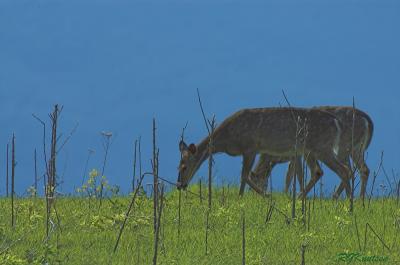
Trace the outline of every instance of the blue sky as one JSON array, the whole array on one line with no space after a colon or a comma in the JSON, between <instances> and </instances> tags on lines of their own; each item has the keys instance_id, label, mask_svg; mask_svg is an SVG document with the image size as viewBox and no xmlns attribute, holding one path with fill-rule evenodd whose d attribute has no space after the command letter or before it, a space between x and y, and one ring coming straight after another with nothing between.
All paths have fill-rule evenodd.
<instances>
[{"instance_id":1,"label":"blue sky","mask_svg":"<svg viewBox=\"0 0 400 265\"><path fill-rule=\"evenodd\" d=\"M20 195L33 181L33 151L36 147L42 155L41 126L31 117L32 112L46 120L54 102L64 106L59 130L66 136L78 121L80 126L59 156L58 169L63 180L62 191L69 192L81 183L88 148L96 150L88 167L100 169L103 153L100 131L110 131L114 134L108 163L105 172L111 183L121 185L124 192L128 190L132 174L133 141L142 136L143 168L150 170L152 117L157 120L160 155L160 174L175 182L179 157L178 144L181 129L188 120L186 138L188 142L199 142L206 134L196 96L196 88L200 89L205 110L208 115L216 114L217 123L241 108L285 105L281 90L284 89L292 105L309 107L319 105L351 105L353 95L358 107L369 113L375 123L374 136L368 152L368 163L372 171L378 167L381 150L384 150L384 164L387 171L399 172L400 124L399 119L400 71L400 4L394 1L145 1L21 1L1 0L0 5L0 181L0 194L4 194L5 150L12 133L16 134L18 163L16 171L17 190ZM216 182L238 183L241 165L241 159L221 155L216 158ZM339 183L339 178L325 168L324 180L330 190ZM280 166L273 173L274 187L282 187L285 166ZM205 165L198 174L205 176ZM378 181L385 179L380 173ZM44 171L41 163L39 173Z\"/></svg>"}]
</instances>

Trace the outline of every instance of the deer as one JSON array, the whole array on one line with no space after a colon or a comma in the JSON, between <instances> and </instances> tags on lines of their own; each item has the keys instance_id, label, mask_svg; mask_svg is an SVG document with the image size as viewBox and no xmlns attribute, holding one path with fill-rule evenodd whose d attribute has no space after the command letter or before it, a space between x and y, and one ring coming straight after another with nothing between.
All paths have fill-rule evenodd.
<instances>
[{"instance_id":1,"label":"deer","mask_svg":"<svg viewBox=\"0 0 400 265\"><path fill-rule=\"evenodd\" d=\"M305 157L316 157L336 173L342 180L347 195L350 196L350 186L348 181L351 177L351 169L340 160L340 143L342 128L340 120L330 113L323 110L287 107L289 108L263 108L243 109L236 112L227 118L209 135L204 138L200 143L187 145L182 139L179 143L179 149L181 153L181 158L178 168L178 177L176 185L178 189L186 189L190 181L203 162L208 158L210 154L224 153L231 156L242 156L242 165L239 195L243 195L246 183L253 188L257 188L248 176L252 168L257 154L266 154L281 157L289 157L295 159L301 155ZM308 130L299 130L299 124L303 124ZM212 137L212 147L209 148L210 137Z\"/></svg>"},{"instance_id":2,"label":"deer","mask_svg":"<svg viewBox=\"0 0 400 265\"><path fill-rule=\"evenodd\" d=\"M352 107L330 106L314 107L314 109L326 111L336 116L342 122L343 130L339 149L340 148L344 153L341 161L350 167L350 157L356 168L360 173L361 180L360 197L364 198L369 175L370 171L365 161L364 154L370 143L372 138L374 126L372 120L369 115L362 111ZM253 183L259 188L255 191L262 191L274 166L280 163L290 162L286 176L285 187L285 192L287 192L294 173L299 176L298 180L301 184L304 178L303 174L303 170L300 158L295 162L291 158L285 157L268 156L267 154L261 154L254 171L251 175ZM323 175L323 172L317 161L318 157L309 156L306 160L311 172L311 179L306 188L301 190L301 194L306 195ZM346 185L342 182L334 194L335 199L339 196ZM304 186L300 184L301 189Z\"/></svg>"}]
</instances>

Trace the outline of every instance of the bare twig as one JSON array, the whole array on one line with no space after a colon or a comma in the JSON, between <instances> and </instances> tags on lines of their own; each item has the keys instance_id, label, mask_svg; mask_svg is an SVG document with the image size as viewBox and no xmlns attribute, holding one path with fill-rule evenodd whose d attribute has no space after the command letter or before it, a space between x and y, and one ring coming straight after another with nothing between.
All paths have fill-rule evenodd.
<instances>
[{"instance_id":1,"label":"bare twig","mask_svg":"<svg viewBox=\"0 0 400 265\"><path fill-rule=\"evenodd\" d=\"M81 185L83 185L85 180L85 176L87 171L88 166L91 155L95 152L94 150L89 148L88 150L88 154L85 164L84 170L82 176L82 181Z\"/></svg>"},{"instance_id":2,"label":"bare twig","mask_svg":"<svg viewBox=\"0 0 400 265\"><path fill-rule=\"evenodd\" d=\"M156 265L157 263L158 250L159 242L159 236L161 223L161 219L164 201L164 186L165 185L161 184L161 192L160 205L158 210L157 219L158 217L156 224L157 224L155 236L154 247L153 265Z\"/></svg>"},{"instance_id":3,"label":"bare twig","mask_svg":"<svg viewBox=\"0 0 400 265\"><path fill-rule=\"evenodd\" d=\"M139 136L138 150L139 154L139 174L141 177L142 173L142 163L141 148L141 136Z\"/></svg>"},{"instance_id":4,"label":"bare twig","mask_svg":"<svg viewBox=\"0 0 400 265\"><path fill-rule=\"evenodd\" d=\"M353 164L353 168L352 172L354 172L351 176L351 184L350 203L350 213L353 213L354 203L354 192L355 188L354 186L355 178L355 174L354 174L356 170L354 161ZM355 157L354 150L354 135L355 117L355 102L354 97L353 95L352 114L352 121L351 148L351 154L353 158Z\"/></svg>"},{"instance_id":5,"label":"bare twig","mask_svg":"<svg viewBox=\"0 0 400 265\"><path fill-rule=\"evenodd\" d=\"M181 189L178 190L179 195L178 206L178 238L180 238L181 222Z\"/></svg>"},{"instance_id":6,"label":"bare twig","mask_svg":"<svg viewBox=\"0 0 400 265\"><path fill-rule=\"evenodd\" d=\"M207 209L206 216L206 224L205 239L205 254L208 255L208 238L209 222L209 217L210 209Z\"/></svg>"},{"instance_id":7,"label":"bare twig","mask_svg":"<svg viewBox=\"0 0 400 265\"><path fill-rule=\"evenodd\" d=\"M43 135L42 139L43 145L43 152L46 171L46 174L48 174L48 164L46 150L46 125L44 121L43 121L38 117L34 114L31 115L36 119L36 120L42 124L43 128ZM43 184L46 185L46 183Z\"/></svg>"},{"instance_id":8,"label":"bare twig","mask_svg":"<svg viewBox=\"0 0 400 265\"><path fill-rule=\"evenodd\" d=\"M132 191L134 191L135 187L135 182L136 170L137 154L137 146L138 140L135 140L134 145L134 153L133 164L133 168L132 185Z\"/></svg>"},{"instance_id":9,"label":"bare twig","mask_svg":"<svg viewBox=\"0 0 400 265\"><path fill-rule=\"evenodd\" d=\"M197 90L198 99L201 110L204 121L209 135L210 135L210 129L208 124L207 121L203 108L201 99L198 87Z\"/></svg>"},{"instance_id":10,"label":"bare twig","mask_svg":"<svg viewBox=\"0 0 400 265\"><path fill-rule=\"evenodd\" d=\"M55 190L56 182L56 159L57 151L56 153L57 133L58 117L62 109L60 110L57 104L54 106L54 110L53 113L49 115L51 119L52 127L51 144L50 157L48 173L48 179L49 191L48 195L49 195L48 199L53 200Z\"/></svg>"},{"instance_id":11,"label":"bare twig","mask_svg":"<svg viewBox=\"0 0 400 265\"><path fill-rule=\"evenodd\" d=\"M370 197L369 195L368 202L368 208L370 207L371 197L372 199L373 193L373 189L375 184L376 178L380 171L382 167L383 163L383 157L384 153L382 150L381 154L380 161L378 168L376 172L374 172L373 181L371 188Z\"/></svg>"},{"instance_id":12,"label":"bare twig","mask_svg":"<svg viewBox=\"0 0 400 265\"><path fill-rule=\"evenodd\" d=\"M181 141L185 140L184 139L184 133L187 127L188 123L187 121L185 125L182 129L181 136Z\"/></svg>"},{"instance_id":13,"label":"bare twig","mask_svg":"<svg viewBox=\"0 0 400 265\"><path fill-rule=\"evenodd\" d=\"M158 179L163 181L164 182L176 187L177 186L176 183L174 183L170 181L165 178L164 178L159 175L158 174ZM189 190L185 190L187 191L185 192L196 196L197 197L201 196L200 195ZM144 172L146 173L142 173L145 175L153 175L153 172ZM204 199L204 197L201 198Z\"/></svg>"},{"instance_id":14,"label":"bare twig","mask_svg":"<svg viewBox=\"0 0 400 265\"><path fill-rule=\"evenodd\" d=\"M12 166L11 185L11 225L14 229L15 225L14 207L14 203L15 189L14 191L15 185L15 145L15 136L13 132L12 141Z\"/></svg>"},{"instance_id":15,"label":"bare twig","mask_svg":"<svg viewBox=\"0 0 400 265\"><path fill-rule=\"evenodd\" d=\"M366 223L365 234L364 251L366 250L367 241L366 240L367 229L369 228L373 233L379 240L386 249L390 251L390 249L383 240L375 231L369 223Z\"/></svg>"},{"instance_id":16,"label":"bare twig","mask_svg":"<svg viewBox=\"0 0 400 265\"><path fill-rule=\"evenodd\" d=\"M301 265L305 265L305 254L306 246L305 244L301 244Z\"/></svg>"},{"instance_id":17,"label":"bare twig","mask_svg":"<svg viewBox=\"0 0 400 265\"><path fill-rule=\"evenodd\" d=\"M384 167L384 165L382 165L382 171L385 177L390 189L390 193L388 195L389 197L392 193L393 195L393 188L391 184L390 180L386 171Z\"/></svg>"},{"instance_id":18,"label":"bare twig","mask_svg":"<svg viewBox=\"0 0 400 265\"><path fill-rule=\"evenodd\" d=\"M126 213L125 212L125 217L123 222L120 228L116 243L114 247L114 253L115 253L118 247L120 239L126 224L128 218L135 202L137 196L143 180L143 179L145 175L144 173L140 178L137 185L135 190L131 201Z\"/></svg>"},{"instance_id":19,"label":"bare twig","mask_svg":"<svg viewBox=\"0 0 400 265\"><path fill-rule=\"evenodd\" d=\"M356 232L357 238L358 240L359 250L362 251L360 237L358 227L356 216L354 213L354 217Z\"/></svg>"},{"instance_id":20,"label":"bare twig","mask_svg":"<svg viewBox=\"0 0 400 265\"><path fill-rule=\"evenodd\" d=\"M296 215L296 189L297 173L297 167L298 145L298 140L300 129L299 127L300 117L297 117L296 125L296 129L295 148L295 152L294 171L294 176L292 186L292 218L294 219ZM284 92L285 91L282 91L284 95L286 100L287 100L285 95Z\"/></svg>"},{"instance_id":21,"label":"bare twig","mask_svg":"<svg viewBox=\"0 0 400 265\"><path fill-rule=\"evenodd\" d=\"M209 154L208 165L208 206L210 210L212 206L212 176L213 156L213 147L214 149L213 142L213 137L215 126L215 116L213 116L211 124L211 132L209 138L209 143L208 150Z\"/></svg>"},{"instance_id":22,"label":"bare twig","mask_svg":"<svg viewBox=\"0 0 400 265\"><path fill-rule=\"evenodd\" d=\"M158 168L157 157L156 136L156 125L154 117L153 119L153 147L153 158L152 162L153 166L153 212L154 234L156 234L157 225L157 221L158 195Z\"/></svg>"},{"instance_id":23,"label":"bare twig","mask_svg":"<svg viewBox=\"0 0 400 265\"><path fill-rule=\"evenodd\" d=\"M34 150L34 182L35 196L36 198L38 188L37 183L38 179L37 174L37 158L36 147Z\"/></svg>"},{"instance_id":24,"label":"bare twig","mask_svg":"<svg viewBox=\"0 0 400 265\"><path fill-rule=\"evenodd\" d=\"M273 201L269 204L271 205L269 206L267 214L265 219L265 223L268 223L271 219L275 204L275 201Z\"/></svg>"},{"instance_id":25,"label":"bare twig","mask_svg":"<svg viewBox=\"0 0 400 265\"><path fill-rule=\"evenodd\" d=\"M200 203L201 205L203 201L202 192L202 180L200 177L199 182L199 195Z\"/></svg>"},{"instance_id":26,"label":"bare twig","mask_svg":"<svg viewBox=\"0 0 400 265\"><path fill-rule=\"evenodd\" d=\"M245 213L243 210L242 215L242 265L245 265L246 263L246 248L245 231Z\"/></svg>"},{"instance_id":27,"label":"bare twig","mask_svg":"<svg viewBox=\"0 0 400 265\"><path fill-rule=\"evenodd\" d=\"M290 224L291 220L290 219L285 213L275 206L275 205L274 203L273 207L278 213L285 217L285 220L286 224Z\"/></svg>"},{"instance_id":28,"label":"bare twig","mask_svg":"<svg viewBox=\"0 0 400 265\"><path fill-rule=\"evenodd\" d=\"M110 138L112 137L112 133L110 132L104 132L104 131L101 133L103 137L103 146L105 150L101 174L101 179L102 177L103 178L107 160L108 155L110 146ZM101 207L103 194L104 184L102 179L100 181L100 195L99 193L100 202L99 207Z\"/></svg>"},{"instance_id":29,"label":"bare twig","mask_svg":"<svg viewBox=\"0 0 400 265\"><path fill-rule=\"evenodd\" d=\"M6 154L6 195L8 198L9 194L9 143L7 143Z\"/></svg>"},{"instance_id":30,"label":"bare twig","mask_svg":"<svg viewBox=\"0 0 400 265\"><path fill-rule=\"evenodd\" d=\"M79 125L79 123L76 123L76 124L73 129L72 129L70 133L67 137L63 142L56 152L58 154L63 148L73 135L77 129Z\"/></svg>"},{"instance_id":31,"label":"bare twig","mask_svg":"<svg viewBox=\"0 0 400 265\"><path fill-rule=\"evenodd\" d=\"M397 185L397 205L399 205L400 197L400 177Z\"/></svg>"}]
</instances>

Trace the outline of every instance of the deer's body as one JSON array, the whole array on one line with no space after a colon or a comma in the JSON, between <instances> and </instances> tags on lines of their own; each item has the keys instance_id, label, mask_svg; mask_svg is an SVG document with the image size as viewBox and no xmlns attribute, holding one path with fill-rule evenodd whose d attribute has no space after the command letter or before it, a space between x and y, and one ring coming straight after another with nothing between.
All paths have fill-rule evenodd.
<instances>
[{"instance_id":1,"label":"deer's body","mask_svg":"<svg viewBox=\"0 0 400 265\"><path fill-rule=\"evenodd\" d=\"M361 189L360 193L362 197L364 196L369 174L369 169L365 162L364 153L370 143L373 132L373 123L370 117L364 112L354 108L354 123L353 120L353 107L337 107L325 106L316 108L333 114L340 120L343 128L339 149L341 150L341 154L340 161L350 167L349 157L351 158L361 176ZM285 191L287 191L293 176L294 172L293 166L294 162L292 158L288 157L282 157L270 156L267 154L261 154L253 175L254 182L262 189L265 184L272 169L278 163L290 162L285 184ZM307 160L307 164L310 166L311 174L311 179L304 191L306 195L323 174L321 169L317 162L318 156L314 157L310 155ZM296 171L300 182L303 178L303 172L299 157L296 166ZM334 196L338 196L342 191L345 185L342 182Z\"/></svg>"},{"instance_id":2,"label":"deer's body","mask_svg":"<svg viewBox=\"0 0 400 265\"><path fill-rule=\"evenodd\" d=\"M349 168L338 160L337 156L340 154L339 145L342 129L339 120L333 115L327 112L315 109L293 108L259 108L255 109L246 109L236 112L225 120L215 130L212 136L212 153L225 153L232 156L243 156L243 165L242 169L240 194L243 194L245 182L248 177L257 153L264 153L279 157L295 157L310 154L318 158L334 171L347 183L351 173ZM192 144L188 147L183 141L179 144L182 157L179 167L178 188L185 188L202 163L209 155L209 137L207 137L197 145ZM299 126L304 126L308 129L299 131ZM350 194L350 187L345 185L346 191Z\"/></svg>"}]
</instances>

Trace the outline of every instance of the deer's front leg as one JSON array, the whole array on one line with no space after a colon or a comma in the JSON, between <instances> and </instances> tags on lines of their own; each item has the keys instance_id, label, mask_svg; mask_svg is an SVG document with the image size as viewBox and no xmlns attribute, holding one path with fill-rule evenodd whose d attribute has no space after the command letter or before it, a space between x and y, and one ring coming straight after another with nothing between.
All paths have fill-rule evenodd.
<instances>
[{"instance_id":1,"label":"deer's front leg","mask_svg":"<svg viewBox=\"0 0 400 265\"><path fill-rule=\"evenodd\" d=\"M244 192L246 182L248 182L250 184L248 180L250 172L251 169L254 163L256 155L256 153L249 153L243 155L243 160L241 176L241 183L240 188L239 195L242 196Z\"/></svg>"}]
</instances>

